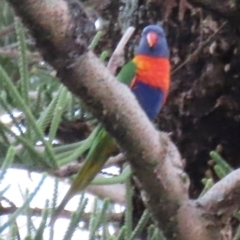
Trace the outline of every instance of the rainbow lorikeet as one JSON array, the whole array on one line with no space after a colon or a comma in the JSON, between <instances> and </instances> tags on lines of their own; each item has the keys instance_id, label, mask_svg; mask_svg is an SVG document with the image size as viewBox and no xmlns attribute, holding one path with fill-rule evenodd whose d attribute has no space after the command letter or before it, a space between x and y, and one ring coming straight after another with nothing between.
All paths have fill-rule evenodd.
<instances>
[{"instance_id":1,"label":"rainbow lorikeet","mask_svg":"<svg viewBox=\"0 0 240 240\"><path fill-rule=\"evenodd\" d=\"M151 121L159 114L160 110L166 99L170 83L170 74L169 51L164 31L159 25L149 25L143 30L140 42L137 49L134 59L125 65L117 76L118 80L131 86L131 90L135 95L140 105ZM69 190L59 206L53 214L52 222L54 222L57 216L64 208L70 199L78 192L84 189L93 179L101 169L111 154L117 150L117 146L113 138L102 128L101 128L97 134L89 151L84 164L78 173Z\"/></svg>"}]
</instances>

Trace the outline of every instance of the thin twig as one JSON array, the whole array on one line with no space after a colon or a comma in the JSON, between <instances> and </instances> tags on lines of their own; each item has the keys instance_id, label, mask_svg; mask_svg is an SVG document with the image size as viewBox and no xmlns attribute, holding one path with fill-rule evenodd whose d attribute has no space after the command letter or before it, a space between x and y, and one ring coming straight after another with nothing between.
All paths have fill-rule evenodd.
<instances>
[{"instance_id":1,"label":"thin twig","mask_svg":"<svg viewBox=\"0 0 240 240\"><path fill-rule=\"evenodd\" d=\"M0 216L8 215L14 213L14 212L19 209L15 206L10 206L12 207L1 207L0 210ZM121 213L109 213L107 217L107 220L110 222L119 222L121 219L123 214ZM32 216L42 216L42 211L45 209L37 208L31 208L31 209ZM64 210L63 210L60 216L62 217L60 218L70 219L71 217L72 211ZM89 213L84 213L82 219L88 223L91 217L92 213L88 212ZM26 212L22 212L23 215L27 213Z\"/></svg>"},{"instance_id":2,"label":"thin twig","mask_svg":"<svg viewBox=\"0 0 240 240\"><path fill-rule=\"evenodd\" d=\"M204 42L199 45L199 46L191 55L187 57L185 61L174 69L173 70L171 73L173 75L183 67L189 62L193 59L197 57L196 56L200 54L204 47L205 47L212 42L214 38L221 29L226 25L227 21L225 21L214 33L207 38Z\"/></svg>"},{"instance_id":3,"label":"thin twig","mask_svg":"<svg viewBox=\"0 0 240 240\"><path fill-rule=\"evenodd\" d=\"M14 24L10 24L9 26L5 27L0 30L0 38L2 38L9 34L14 32L15 26L14 28Z\"/></svg>"},{"instance_id":4,"label":"thin twig","mask_svg":"<svg viewBox=\"0 0 240 240\"><path fill-rule=\"evenodd\" d=\"M116 165L121 164L125 161L125 158L123 154L121 153L116 156L110 157L106 163L105 162L104 168L105 168Z\"/></svg>"},{"instance_id":5,"label":"thin twig","mask_svg":"<svg viewBox=\"0 0 240 240\"><path fill-rule=\"evenodd\" d=\"M82 167L84 163L80 163L71 164L73 163L69 164L68 164L61 167L55 171L54 171L53 175L57 177L64 178L71 176L74 174L76 174ZM111 157L109 158L104 166L104 168L106 168L115 165L124 161L124 156L121 154L118 155L113 157Z\"/></svg>"},{"instance_id":6,"label":"thin twig","mask_svg":"<svg viewBox=\"0 0 240 240\"><path fill-rule=\"evenodd\" d=\"M13 49L11 50L0 49L0 56L14 58L18 58L20 56L19 51ZM27 56L31 61L39 62L42 59L39 53L35 52L36 53L28 53Z\"/></svg>"},{"instance_id":7,"label":"thin twig","mask_svg":"<svg viewBox=\"0 0 240 240\"><path fill-rule=\"evenodd\" d=\"M133 33L135 29L135 28L131 26L131 27L128 28L125 33L122 37L116 48L111 57L108 63L107 67L114 76L117 69L117 68L123 64L123 51L125 46L129 40Z\"/></svg>"}]
</instances>

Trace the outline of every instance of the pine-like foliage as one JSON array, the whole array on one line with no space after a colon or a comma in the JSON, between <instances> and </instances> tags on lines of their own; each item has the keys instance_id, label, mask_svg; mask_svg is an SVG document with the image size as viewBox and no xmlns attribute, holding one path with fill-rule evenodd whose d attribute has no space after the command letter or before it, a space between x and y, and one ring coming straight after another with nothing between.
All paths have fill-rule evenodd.
<instances>
[{"instance_id":1,"label":"pine-like foliage","mask_svg":"<svg viewBox=\"0 0 240 240\"><path fill-rule=\"evenodd\" d=\"M19 206L18 201L6 195L11 187L11 182L7 182L7 186L1 189L2 202L0 212L1 217L0 226L0 233L1 239L56 239L58 229L48 225L51 215L58 203L59 187L59 179L55 177L55 182L52 193L48 196L44 196L46 200L43 208L33 208L31 202L38 195L40 188L47 184L45 180L51 176L56 176L58 169L71 163L77 164L77 160L86 153L99 129L97 122L86 110L83 103L69 92L56 78L54 69L44 62L34 45L33 40L18 18L14 16L12 11L5 2L1 1L0 7L0 64L0 162L1 166L0 181L6 184L6 177L9 173L8 169L27 169L30 180L32 172L43 174L33 191L19 181L19 189L21 193L23 204ZM123 213L116 213L116 205L108 199L102 200L96 197L92 208L90 201L95 198L91 196L80 195L80 200L72 213L64 212L62 216L69 219L69 226L64 225L65 233L61 239L70 239L87 232L87 239L136 239L146 227L149 222L150 216L146 209L137 225L133 227L132 218L132 188L130 178L130 170L127 166L120 175L111 179L105 178L94 180L95 184L126 183L126 203L125 218ZM63 133L79 122L85 126L83 136L67 137ZM93 40L88 44L91 50L95 49L103 32L98 32ZM155 239L160 233L151 225L149 232L149 239ZM104 61L109 54L105 50L99 57ZM19 223L19 217L26 219L24 226Z\"/></svg>"}]
</instances>

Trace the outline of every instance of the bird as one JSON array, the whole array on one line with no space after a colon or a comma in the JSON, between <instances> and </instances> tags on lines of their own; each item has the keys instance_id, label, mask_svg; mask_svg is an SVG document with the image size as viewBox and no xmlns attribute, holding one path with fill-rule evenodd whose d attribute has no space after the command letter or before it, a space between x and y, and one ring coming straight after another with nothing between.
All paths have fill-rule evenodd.
<instances>
[{"instance_id":1,"label":"bird","mask_svg":"<svg viewBox=\"0 0 240 240\"><path fill-rule=\"evenodd\" d=\"M170 73L169 50L167 40L163 28L158 25L149 25L143 29L138 47L137 48L134 58L123 67L117 76L117 79L124 84L129 85L139 104L151 121L155 119L166 100L170 84ZM60 204L53 213L50 224L53 224L68 202L75 194L85 189L98 173L104 165L107 160L112 154L118 150L116 142L102 126L97 134L87 155L82 168L80 169L68 191Z\"/></svg>"}]
</instances>

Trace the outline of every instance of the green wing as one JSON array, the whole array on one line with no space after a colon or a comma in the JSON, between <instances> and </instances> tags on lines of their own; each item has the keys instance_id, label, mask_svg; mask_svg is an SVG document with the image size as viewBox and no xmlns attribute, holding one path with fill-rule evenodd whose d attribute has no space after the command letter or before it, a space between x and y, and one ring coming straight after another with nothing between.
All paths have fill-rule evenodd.
<instances>
[{"instance_id":1,"label":"green wing","mask_svg":"<svg viewBox=\"0 0 240 240\"><path fill-rule=\"evenodd\" d=\"M58 216L64 208L70 199L77 193L81 191L86 188L99 172L101 170L105 163L112 153L118 149L116 144L113 138L106 132L104 128L101 128L97 134L89 151L86 158L83 166L77 174L69 190L58 207L54 213L50 224L53 224ZM127 85L130 85L135 76L136 66L134 62L130 61L123 67L117 76L117 79L121 82Z\"/></svg>"},{"instance_id":2,"label":"green wing","mask_svg":"<svg viewBox=\"0 0 240 240\"><path fill-rule=\"evenodd\" d=\"M136 74L136 64L132 61L129 62L125 65L124 66L118 74L117 77L118 80L123 83L129 86L130 86L130 85Z\"/></svg>"}]
</instances>

